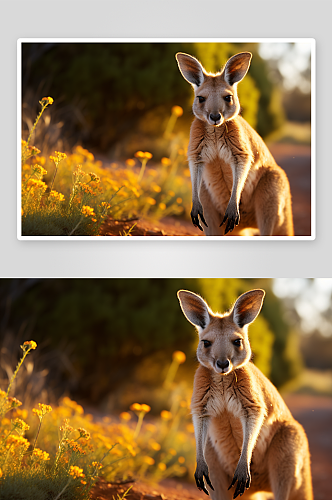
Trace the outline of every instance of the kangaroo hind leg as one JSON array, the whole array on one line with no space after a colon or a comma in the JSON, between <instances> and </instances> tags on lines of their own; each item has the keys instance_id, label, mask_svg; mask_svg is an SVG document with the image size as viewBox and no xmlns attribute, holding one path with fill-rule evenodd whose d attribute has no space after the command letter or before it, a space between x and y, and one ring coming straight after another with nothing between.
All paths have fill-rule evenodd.
<instances>
[{"instance_id":1,"label":"kangaroo hind leg","mask_svg":"<svg viewBox=\"0 0 332 500\"><path fill-rule=\"evenodd\" d=\"M268 464L271 488L274 494L274 500L313 500L310 467L310 459L307 439L302 427L297 423L281 427L274 436L269 448L268 455Z\"/></svg>"},{"instance_id":2,"label":"kangaroo hind leg","mask_svg":"<svg viewBox=\"0 0 332 500\"><path fill-rule=\"evenodd\" d=\"M254 202L257 224L261 236L294 236L291 202L291 195L288 180L286 174L280 169L267 169L259 181L255 190L254 197Z\"/></svg>"}]
</instances>

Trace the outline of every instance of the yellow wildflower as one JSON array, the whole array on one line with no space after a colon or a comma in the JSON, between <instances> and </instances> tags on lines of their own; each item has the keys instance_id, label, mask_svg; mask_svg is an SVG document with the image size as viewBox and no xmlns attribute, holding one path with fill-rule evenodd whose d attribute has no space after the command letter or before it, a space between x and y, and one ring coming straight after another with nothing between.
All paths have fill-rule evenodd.
<instances>
[{"instance_id":1,"label":"yellow wildflower","mask_svg":"<svg viewBox=\"0 0 332 500\"><path fill-rule=\"evenodd\" d=\"M97 183L101 182L100 181L100 177L98 177L95 173L91 172L89 174L91 178L91 181L93 181Z\"/></svg>"},{"instance_id":2,"label":"yellow wildflower","mask_svg":"<svg viewBox=\"0 0 332 500\"><path fill-rule=\"evenodd\" d=\"M40 102L43 105L49 105L53 104L54 101L52 97L43 97Z\"/></svg>"},{"instance_id":3,"label":"yellow wildflower","mask_svg":"<svg viewBox=\"0 0 332 500\"><path fill-rule=\"evenodd\" d=\"M25 409L16 409L15 411L15 415L16 417L20 417L25 420L26 418L27 420L28 415L28 411Z\"/></svg>"},{"instance_id":4,"label":"yellow wildflower","mask_svg":"<svg viewBox=\"0 0 332 500\"><path fill-rule=\"evenodd\" d=\"M87 217L91 216L95 216L94 209L89 206L83 206L81 211L82 215L85 215Z\"/></svg>"},{"instance_id":5,"label":"yellow wildflower","mask_svg":"<svg viewBox=\"0 0 332 500\"><path fill-rule=\"evenodd\" d=\"M178 462L182 464L185 463L185 458L182 456L181 456L178 458Z\"/></svg>"},{"instance_id":6,"label":"yellow wildflower","mask_svg":"<svg viewBox=\"0 0 332 500\"><path fill-rule=\"evenodd\" d=\"M28 349L34 349L32 350L36 349L37 345L38 344L34 341L33 340L29 341L25 341L23 344L23 346L27 346ZM24 350L24 347L21 348Z\"/></svg>"},{"instance_id":7,"label":"yellow wildflower","mask_svg":"<svg viewBox=\"0 0 332 500\"><path fill-rule=\"evenodd\" d=\"M166 204L162 202L160 204L159 202L159 207L161 210L165 210L166 208Z\"/></svg>"},{"instance_id":8,"label":"yellow wildflower","mask_svg":"<svg viewBox=\"0 0 332 500\"><path fill-rule=\"evenodd\" d=\"M12 446L16 447L21 446L22 446L27 449L30 445L30 442L22 436L10 435L7 439L6 443L6 447L9 448Z\"/></svg>"},{"instance_id":9,"label":"yellow wildflower","mask_svg":"<svg viewBox=\"0 0 332 500\"><path fill-rule=\"evenodd\" d=\"M156 192L158 193L161 192L161 187L158 185L154 183L152 185L152 189Z\"/></svg>"},{"instance_id":10,"label":"yellow wildflower","mask_svg":"<svg viewBox=\"0 0 332 500\"><path fill-rule=\"evenodd\" d=\"M37 148L34 146L28 146L26 149L25 153L25 157L26 159L32 156L34 156L40 153L41 151Z\"/></svg>"},{"instance_id":11,"label":"yellow wildflower","mask_svg":"<svg viewBox=\"0 0 332 500\"><path fill-rule=\"evenodd\" d=\"M68 419L64 419L63 426L60 426L60 431L66 433L66 435L73 431L75 429L69 425L69 421Z\"/></svg>"},{"instance_id":12,"label":"yellow wildflower","mask_svg":"<svg viewBox=\"0 0 332 500\"><path fill-rule=\"evenodd\" d=\"M45 165L46 161L46 158L43 156L36 156L33 160L34 162L39 163L42 165Z\"/></svg>"},{"instance_id":13,"label":"yellow wildflower","mask_svg":"<svg viewBox=\"0 0 332 500\"><path fill-rule=\"evenodd\" d=\"M60 162L66 158L67 158L67 156L66 154L61 152L55 151L54 154L49 157L50 160L54 161L54 162L56 165L57 166Z\"/></svg>"},{"instance_id":14,"label":"yellow wildflower","mask_svg":"<svg viewBox=\"0 0 332 500\"><path fill-rule=\"evenodd\" d=\"M107 210L111 208L111 205L107 202L102 202L101 205L104 210Z\"/></svg>"},{"instance_id":15,"label":"yellow wildflower","mask_svg":"<svg viewBox=\"0 0 332 500\"><path fill-rule=\"evenodd\" d=\"M161 161L162 165L167 166L169 166L171 164L171 160L169 158L165 157L161 158Z\"/></svg>"},{"instance_id":16,"label":"yellow wildflower","mask_svg":"<svg viewBox=\"0 0 332 500\"><path fill-rule=\"evenodd\" d=\"M79 428L77 429L80 434L80 438L85 438L83 439L89 440L90 438L90 434L83 428Z\"/></svg>"},{"instance_id":17,"label":"yellow wildflower","mask_svg":"<svg viewBox=\"0 0 332 500\"><path fill-rule=\"evenodd\" d=\"M125 162L128 167L132 167L135 166L136 163L134 159L127 159L126 162Z\"/></svg>"},{"instance_id":18,"label":"yellow wildflower","mask_svg":"<svg viewBox=\"0 0 332 500\"><path fill-rule=\"evenodd\" d=\"M161 445L155 441L154 440L150 440L149 443L152 449L156 451L159 451L161 449Z\"/></svg>"},{"instance_id":19,"label":"yellow wildflower","mask_svg":"<svg viewBox=\"0 0 332 500\"><path fill-rule=\"evenodd\" d=\"M76 441L72 440L64 440L68 449L70 449L72 452L82 454L83 454L84 456L85 452L82 448Z\"/></svg>"},{"instance_id":20,"label":"yellow wildflower","mask_svg":"<svg viewBox=\"0 0 332 500\"><path fill-rule=\"evenodd\" d=\"M154 465L155 461L152 457L146 456L144 458L144 462L148 464L149 465Z\"/></svg>"},{"instance_id":21,"label":"yellow wildflower","mask_svg":"<svg viewBox=\"0 0 332 500\"><path fill-rule=\"evenodd\" d=\"M37 164L35 165L33 165L32 168L33 173L39 175L39 176L43 176L47 174L47 171L41 166Z\"/></svg>"},{"instance_id":22,"label":"yellow wildflower","mask_svg":"<svg viewBox=\"0 0 332 500\"><path fill-rule=\"evenodd\" d=\"M21 402L14 397L8 397L8 401L10 404L10 408L14 408L22 405L22 402Z\"/></svg>"},{"instance_id":23,"label":"yellow wildflower","mask_svg":"<svg viewBox=\"0 0 332 500\"><path fill-rule=\"evenodd\" d=\"M38 402L39 409L34 408L32 409L32 413L37 416L40 420L41 421L46 414L52 411L52 406L39 403Z\"/></svg>"},{"instance_id":24,"label":"yellow wildflower","mask_svg":"<svg viewBox=\"0 0 332 500\"><path fill-rule=\"evenodd\" d=\"M47 189L47 185L42 181L38 179L29 179L28 184L27 182L27 187L33 189L31 190L38 189L43 189L44 191Z\"/></svg>"},{"instance_id":25,"label":"yellow wildflower","mask_svg":"<svg viewBox=\"0 0 332 500\"><path fill-rule=\"evenodd\" d=\"M174 198L175 194L173 190L169 190L168 193L172 198L173 196Z\"/></svg>"},{"instance_id":26,"label":"yellow wildflower","mask_svg":"<svg viewBox=\"0 0 332 500\"><path fill-rule=\"evenodd\" d=\"M161 462L158 464L158 468L162 471L165 471L167 467L165 463Z\"/></svg>"},{"instance_id":27,"label":"yellow wildflower","mask_svg":"<svg viewBox=\"0 0 332 500\"><path fill-rule=\"evenodd\" d=\"M149 196L146 200L148 204L153 205L157 204L156 203L156 200L150 197Z\"/></svg>"},{"instance_id":28,"label":"yellow wildflower","mask_svg":"<svg viewBox=\"0 0 332 500\"><path fill-rule=\"evenodd\" d=\"M150 411L151 409L150 405L144 404L135 403L130 406L130 408L131 410L137 412L144 412L146 413Z\"/></svg>"},{"instance_id":29,"label":"yellow wildflower","mask_svg":"<svg viewBox=\"0 0 332 500\"><path fill-rule=\"evenodd\" d=\"M171 448L167 451L172 455L175 456L177 453L175 449Z\"/></svg>"},{"instance_id":30,"label":"yellow wildflower","mask_svg":"<svg viewBox=\"0 0 332 500\"><path fill-rule=\"evenodd\" d=\"M84 478L85 476L84 472L83 474L83 469L80 468L76 466L70 466L69 473L70 475L76 479L76 478L80 478L80 477Z\"/></svg>"},{"instance_id":31,"label":"yellow wildflower","mask_svg":"<svg viewBox=\"0 0 332 500\"><path fill-rule=\"evenodd\" d=\"M179 204L183 203L181 202L183 201L181 197L178 197L176 200L177 203Z\"/></svg>"},{"instance_id":32,"label":"yellow wildflower","mask_svg":"<svg viewBox=\"0 0 332 500\"><path fill-rule=\"evenodd\" d=\"M127 412L123 412L120 414L120 418L125 421L129 421L131 419L131 415Z\"/></svg>"},{"instance_id":33,"label":"yellow wildflower","mask_svg":"<svg viewBox=\"0 0 332 500\"><path fill-rule=\"evenodd\" d=\"M134 156L141 159L151 159L153 155L149 152L137 151Z\"/></svg>"},{"instance_id":34,"label":"yellow wildflower","mask_svg":"<svg viewBox=\"0 0 332 500\"><path fill-rule=\"evenodd\" d=\"M183 111L182 107L181 107L177 105L172 107L172 114L173 114L178 117L182 116L183 112Z\"/></svg>"},{"instance_id":35,"label":"yellow wildflower","mask_svg":"<svg viewBox=\"0 0 332 500\"><path fill-rule=\"evenodd\" d=\"M53 189L50 193L50 198L53 198L54 201L60 201L60 202L65 200L65 198L63 194L58 192L54 190Z\"/></svg>"},{"instance_id":36,"label":"yellow wildflower","mask_svg":"<svg viewBox=\"0 0 332 500\"><path fill-rule=\"evenodd\" d=\"M30 428L31 427L22 420L18 418L16 418L12 423L13 427L19 429L23 431L29 430Z\"/></svg>"},{"instance_id":37,"label":"yellow wildflower","mask_svg":"<svg viewBox=\"0 0 332 500\"><path fill-rule=\"evenodd\" d=\"M38 448L34 448L32 455L35 458L40 460L44 460L45 461L50 460L49 454L47 452L43 451L42 450Z\"/></svg>"},{"instance_id":38,"label":"yellow wildflower","mask_svg":"<svg viewBox=\"0 0 332 500\"><path fill-rule=\"evenodd\" d=\"M131 410L134 411L141 411L141 405L138 403L133 403L130 407Z\"/></svg>"},{"instance_id":39,"label":"yellow wildflower","mask_svg":"<svg viewBox=\"0 0 332 500\"><path fill-rule=\"evenodd\" d=\"M164 420L170 420L172 417L172 413L166 410L162 410L164 411L161 411L161 418Z\"/></svg>"},{"instance_id":40,"label":"yellow wildflower","mask_svg":"<svg viewBox=\"0 0 332 500\"><path fill-rule=\"evenodd\" d=\"M101 469L103 466L100 462L95 461L91 464L94 468L98 469Z\"/></svg>"},{"instance_id":41,"label":"yellow wildflower","mask_svg":"<svg viewBox=\"0 0 332 500\"><path fill-rule=\"evenodd\" d=\"M179 364L183 364L186 360L186 354L181 351L175 351L172 356L174 361L175 359Z\"/></svg>"}]
</instances>

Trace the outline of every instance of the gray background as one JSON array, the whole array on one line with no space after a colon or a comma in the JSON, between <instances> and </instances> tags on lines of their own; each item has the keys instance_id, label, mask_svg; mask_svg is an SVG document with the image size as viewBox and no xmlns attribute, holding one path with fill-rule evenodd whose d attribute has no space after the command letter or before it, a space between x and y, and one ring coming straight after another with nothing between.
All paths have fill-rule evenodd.
<instances>
[{"instance_id":1,"label":"gray background","mask_svg":"<svg viewBox=\"0 0 332 500\"><path fill-rule=\"evenodd\" d=\"M11 0L0 3L1 35L1 116L0 123L1 153L1 244L0 277L200 277L332 277L331 240L331 200L332 179L331 148L332 144L330 118L331 112L331 1L325 1L221 1L154 0L90 1L19 1ZM19 241L16 236L17 182L16 151L16 40L24 37L137 37L216 38L299 37L316 39L317 67L316 111L317 115L316 196L316 240L312 241L169 241L134 241L134 239L89 241Z\"/></svg>"}]
</instances>

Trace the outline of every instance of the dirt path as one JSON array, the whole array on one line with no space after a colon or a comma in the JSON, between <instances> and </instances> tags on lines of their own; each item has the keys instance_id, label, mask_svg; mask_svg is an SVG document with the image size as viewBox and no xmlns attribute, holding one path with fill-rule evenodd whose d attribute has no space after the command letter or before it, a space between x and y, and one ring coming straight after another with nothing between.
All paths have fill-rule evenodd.
<instances>
[{"instance_id":1,"label":"dirt path","mask_svg":"<svg viewBox=\"0 0 332 500\"><path fill-rule=\"evenodd\" d=\"M294 395L285 399L293 415L303 426L307 434L310 448L314 495L314 500L329 500L332 498L330 481L332 477L332 398L311 396Z\"/></svg>"},{"instance_id":2,"label":"dirt path","mask_svg":"<svg viewBox=\"0 0 332 500\"><path fill-rule=\"evenodd\" d=\"M291 189L294 226L295 235L300 236L311 235L311 150L310 146L303 145L283 144L270 145L270 150L277 162L285 171L289 180Z\"/></svg>"},{"instance_id":3,"label":"dirt path","mask_svg":"<svg viewBox=\"0 0 332 500\"><path fill-rule=\"evenodd\" d=\"M293 395L285 398L285 400L294 416L304 427L308 437L311 454L314 495L314 500L331 500L330 480L332 476L332 398L311 396ZM158 485L150 485L139 482L132 483L132 488L127 497L128 500L200 500L209 498L203 493L199 492L194 484L189 484L174 480L167 480ZM93 500L112 500L126 491L131 484L117 485L111 484L101 481L95 489L92 496Z\"/></svg>"},{"instance_id":4,"label":"dirt path","mask_svg":"<svg viewBox=\"0 0 332 500\"><path fill-rule=\"evenodd\" d=\"M270 146L271 151L277 162L286 172L290 182L293 205L294 228L296 236L303 236L311 234L311 164L310 147L303 145L281 144L275 144ZM132 236L203 236L203 233L192 225L191 221L169 217L159 221L153 222L142 219L135 219L128 221L117 221L110 218L107 220L102 228L101 235L106 236L117 236L122 235L130 229L135 223L135 227L131 233Z\"/></svg>"}]
</instances>

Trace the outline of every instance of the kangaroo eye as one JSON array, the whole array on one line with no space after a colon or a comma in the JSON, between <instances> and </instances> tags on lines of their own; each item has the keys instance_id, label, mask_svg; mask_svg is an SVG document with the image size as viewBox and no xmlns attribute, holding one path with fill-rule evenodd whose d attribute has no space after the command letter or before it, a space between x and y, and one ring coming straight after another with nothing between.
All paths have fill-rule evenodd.
<instances>
[{"instance_id":1,"label":"kangaroo eye","mask_svg":"<svg viewBox=\"0 0 332 500\"><path fill-rule=\"evenodd\" d=\"M205 102L206 98L201 96L198 96L199 103L201 103Z\"/></svg>"},{"instance_id":2,"label":"kangaroo eye","mask_svg":"<svg viewBox=\"0 0 332 500\"><path fill-rule=\"evenodd\" d=\"M240 347L242 345L242 341L241 339L237 339L233 341L233 344L238 347Z\"/></svg>"},{"instance_id":3,"label":"kangaroo eye","mask_svg":"<svg viewBox=\"0 0 332 500\"><path fill-rule=\"evenodd\" d=\"M203 340L204 346L206 348L210 347L212 344L211 342L207 340Z\"/></svg>"},{"instance_id":4,"label":"kangaroo eye","mask_svg":"<svg viewBox=\"0 0 332 500\"><path fill-rule=\"evenodd\" d=\"M232 96L230 95L226 95L225 97L224 95L224 100L227 102L231 102L232 100Z\"/></svg>"}]
</instances>

